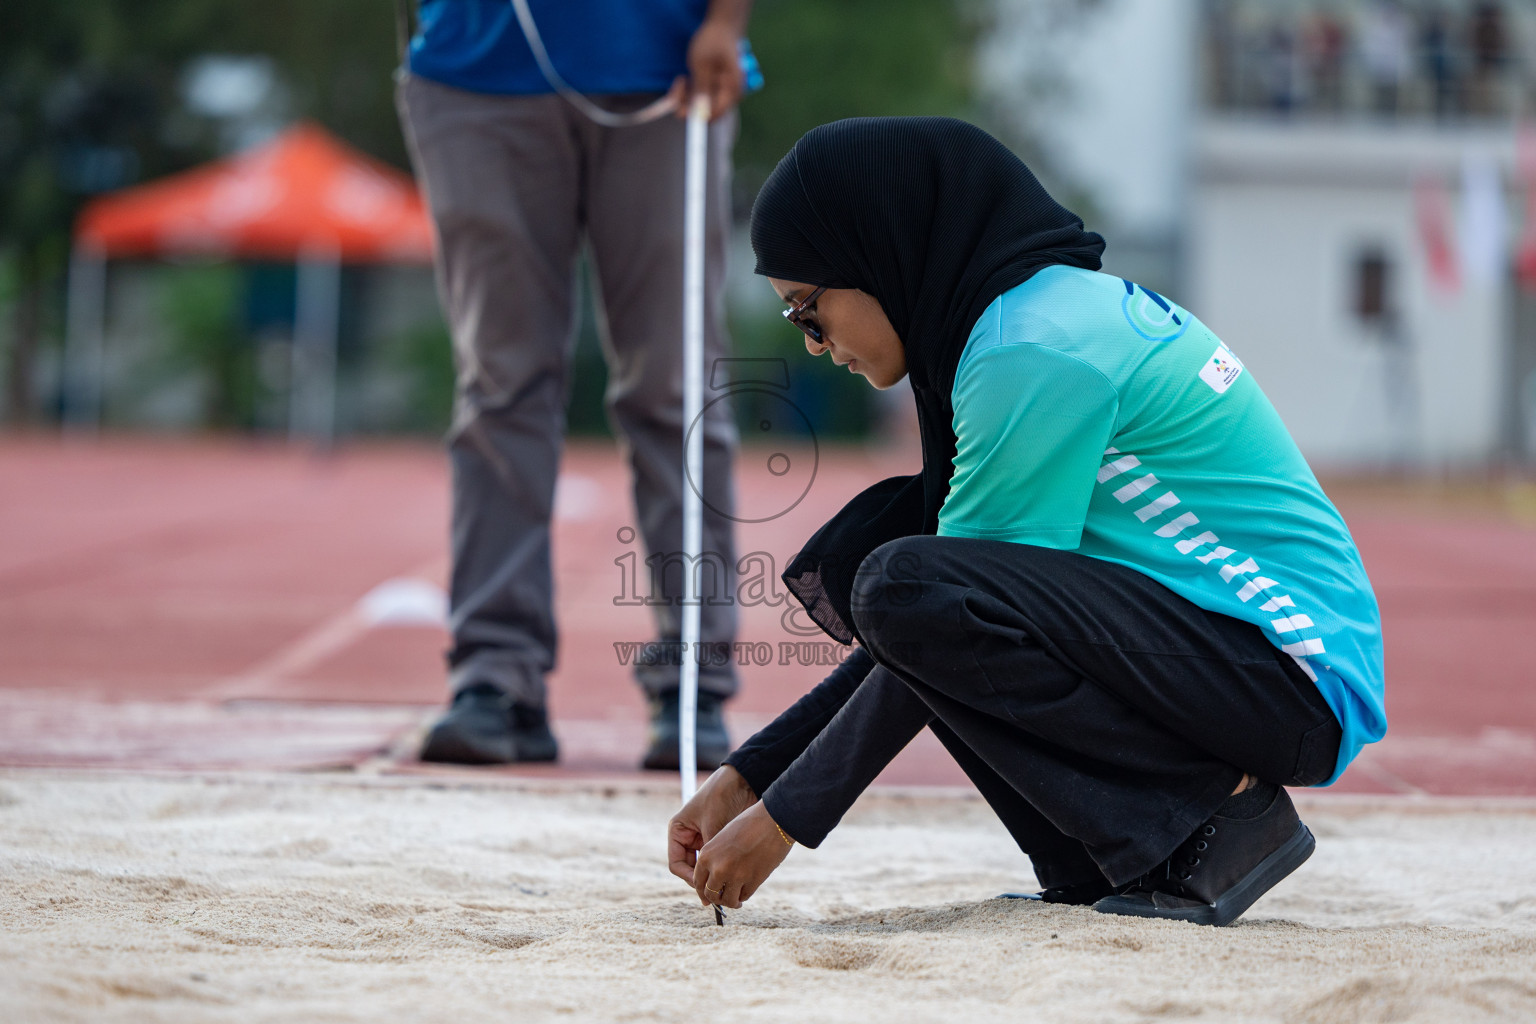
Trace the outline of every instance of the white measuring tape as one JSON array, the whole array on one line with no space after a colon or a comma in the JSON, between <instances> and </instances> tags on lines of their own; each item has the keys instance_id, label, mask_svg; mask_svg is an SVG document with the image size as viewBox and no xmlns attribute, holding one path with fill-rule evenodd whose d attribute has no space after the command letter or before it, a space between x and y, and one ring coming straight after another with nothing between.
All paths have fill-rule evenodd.
<instances>
[{"instance_id":1,"label":"white measuring tape","mask_svg":"<svg viewBox=\"0 0 1536 1024\"><path fill-rule=\"evenodd\" d=\"M707 96L696 95L691 106L686 131L683 318L685 469L682 493L683 502L684 602L682 607L679 724L681 788L684 802L692 797L696 788L697 754L695 734L702 594L688 594L690 579L695 590L699 588L702 550L703 425L702 420L703 393L705 290L706 161L710 103Z\"/></svg>"},{"instance_id":2,"label":"white measuring tape","mask_svg":"<svg viewBox=\"0 0 1536 1024\"><path fill-rule=\"evenodd\" d=\"M698 565L702 556L703 394L707 149L710 103L707 96L695 95L689 111L686 134L683 301L683 350L685 439L683 493L684 602L682 608L679 701L679 759L682 798L686 802L696 791L697 761L696 729L701 605L701 594L688 594L690 578L686 567ZM674 112L677 104L667 95L636 111L624 114L605 110L566 83L553 66L526 0L510 0L524 35L543 76L556 93L597 124L607 127L629 127L655 121ZM697 590L698 574L690 577Z\"/></svg>"},{"instance_id":3,"label":"white measuring tape","mask_svg":"<svg viewBox=\"0 0 1536 1024\"><path fill-rule=\"evenodd\" d=\"M657 120L674 112L677 106L671 96L663 96L637 111L622 113L605 110L565 82L551 62L526 0L510 0L524 36L544 78L557 93L595 123L607 127L624 127L640 125Z\"/></svg>"}]
</instances>

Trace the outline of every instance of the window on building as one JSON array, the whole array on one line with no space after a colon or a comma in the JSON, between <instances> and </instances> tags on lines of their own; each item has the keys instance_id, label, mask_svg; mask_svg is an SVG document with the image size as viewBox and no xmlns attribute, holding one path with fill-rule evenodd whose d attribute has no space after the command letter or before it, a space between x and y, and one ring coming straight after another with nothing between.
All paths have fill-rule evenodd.
<instances>
[{"instance_id":1,"label":"window on building","mask_svg":"<svg viewBox=\"0 0 1536 1024\"><path fill-rule=\"evenodd\" d=\"M1370 327L1381 327L1386 325L1392 314L1392 287L1393 267L1391 259L1382 247L1372 246L1361 249L1355 258L1353 276L1353 312L1360 321Z\"/></svg>"}]
</instances>

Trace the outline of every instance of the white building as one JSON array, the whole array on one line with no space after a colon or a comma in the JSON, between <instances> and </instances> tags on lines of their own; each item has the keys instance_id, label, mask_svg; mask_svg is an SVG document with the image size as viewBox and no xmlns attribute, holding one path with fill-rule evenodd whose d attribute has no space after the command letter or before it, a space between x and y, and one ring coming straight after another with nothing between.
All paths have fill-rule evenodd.
<instances>
[{"instance_id":1,"label":"white building","mask_svg":"<svg viewBox=\"0 0 1536 1024\"><path fill-rule=\"evenodd\" d=\"M1516 442L1510 419L1523 411L1512 371L1520 333L1513 312L1503 208L1474 228L1477 207L1506 202L1499 182L1512 180L1515 164L1512 132L1493 128L1444 129L1419 125L1297 124L1206 118L1195 137L1194 181L1188 225L1186 279L1190 307L1234 347L1273 400L1307 457L1325 466L1421 465L1462 466L1492 462ZM1437 273L1433 264L1437 250L1450 261ZM1494 248L1495 260L1473 253Z\"/></svg>"},{"instance_id":2,"label":"white building","mask_svg":"<svg viewBox=\"0 0 1536 1024\"><path fill-rule=\"evenodd\" d=\"M1109 245L1107 271L1154 276L1235 349L1273 400L1307 457L1322 469L1463 468L1536 459L1536 299L1515 280L1527 180L1536 174L1536 159L1519 157L1515 113L1530 104L1533 65L1524 48L1536 39L1528 4L1458 3L1443 26L1432 23L1433 4L1276 0L1101 0L1062 30L1064 98L1029 123L1061 169L1093 195ZM1005 33L991 44L984 65L1004 89L1010 44Z\"/></svg>"}]
</instances>

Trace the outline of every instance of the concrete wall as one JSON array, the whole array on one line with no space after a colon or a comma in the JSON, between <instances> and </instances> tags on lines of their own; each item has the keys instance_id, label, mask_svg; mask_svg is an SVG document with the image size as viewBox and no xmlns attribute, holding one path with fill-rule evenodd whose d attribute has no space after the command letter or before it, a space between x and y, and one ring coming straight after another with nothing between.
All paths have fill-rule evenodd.
<instances>
[{"instance_id":1,"label":"concrete wall","mask_svg":"<svg viewBox=\"0 0 1536 1024\"><path fill-rule=\"evenodd\" d=\"M1453 242L1459 216L1457 190L1464 160L1470 156L1513 169L1513 141L1508 132L1450 132L1434 129L1307 126L1209 121L1199 131L1188 240L1189 286L1185 304L1227 341L1263 386L1308 458L1317 466L1360 468L1408 463L1431 466L1482 464L1499 454L1506 397L1502 379L1510 330L1507 286L1503 274L1482 282L1463 279L1459 291L1438 290L1432 285L1416 219L1413 180L1426 174L1444 181L1450 189ZM1366 247L1378 247L1395 265L1395 289L1405 344L1398 349L1354 312L1355 261Z\"/></svg>"}]
</instances>

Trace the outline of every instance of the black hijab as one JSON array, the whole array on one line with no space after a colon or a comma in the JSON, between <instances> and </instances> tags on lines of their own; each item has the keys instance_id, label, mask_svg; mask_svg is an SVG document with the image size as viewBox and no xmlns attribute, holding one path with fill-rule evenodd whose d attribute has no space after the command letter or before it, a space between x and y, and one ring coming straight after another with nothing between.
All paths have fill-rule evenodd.
<instances>
[{"instance_id":1,"label":"black hijab","mask_svg":"<svg viewBox=\"0 0 1536 1024\"><path fill-rule=\"evenodd\" d=\"M1105 241L1083 228L1081 219L1055 202L1025 165L996 139L973 125L949 117L853 118L817 127L802 137L769 177L753 205L751 235L757 274L833 288L857 288L876 298L902 342L919 415L924 470L918 476L890 478L862 492L820 530L786 569L783 580L827 634L846 644L854 638L848 595L858 566L878 545L902 536L936 532L939 511L948 492L956 446L951 395L956 368L975 323L994 299L1054 263L1098 270Z\"/></svg>"}]
</instances>

